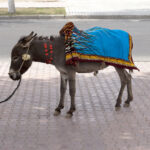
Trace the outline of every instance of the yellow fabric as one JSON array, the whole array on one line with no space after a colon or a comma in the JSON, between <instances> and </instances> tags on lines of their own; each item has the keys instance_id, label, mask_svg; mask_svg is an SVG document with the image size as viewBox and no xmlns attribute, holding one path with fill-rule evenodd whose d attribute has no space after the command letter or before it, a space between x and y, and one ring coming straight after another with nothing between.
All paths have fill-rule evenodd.
<instances>
[{"instance_id":1,"label":"yellow fabric","mask_svg":"<svg viewBox=\"0 0 150 150\"><path fill-rule=\"evenodd\" d=\"M97 56L88 55L90 56L81 54L74 52L71 53L73 54L66 54L66 61L68 61L72 59L72 58L76 58L76 57L82 60L88 60L95 61L93 60L98 61L100 61L98 60L102 61L115 64L122 65L130 67L135 67L135 65L131 62L133 61L129 62L122 60L110 58L103 57Z\"/></svg>"}]
</instances>

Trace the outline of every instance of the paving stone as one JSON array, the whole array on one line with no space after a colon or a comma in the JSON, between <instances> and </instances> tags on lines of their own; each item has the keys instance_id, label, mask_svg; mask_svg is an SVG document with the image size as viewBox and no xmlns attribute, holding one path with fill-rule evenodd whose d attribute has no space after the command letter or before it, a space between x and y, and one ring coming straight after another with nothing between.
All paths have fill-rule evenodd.
<instances>
[{"instance_id":1,"label":"paving stone","mask_svg":"<svg viewBox=\"0 0 150 150\"><path fill-rule=\"evenodd\" d=\"M150 94L149 90L150 86L150 62L136 62L136 65L140 67L140 72L136 71L132 74L133 78L133 91L134 99L129 108L121 108L121 110L116 112L114 107L120 86L120 82L116 72L111 66L105 70L99 71L99 73L96 77L91 74L77 74L77 85L76 102L77 110L71 120L64 117L70 105L70 100L68 90L66 96L65 107L61 115L57 117L53 116L54 110L59 100L59 72L52 66L38 63L34 63L27 73L23 77L22 84L16 93L9 102L0 105L0 150L45 150L49 149L56 150L150 150L150 102L149 100ZM0 89L1 93L0 98L2 100L9 95L16 86L17 82L12 81L8 78L7 71L8 73L9 64L7 61L3 61L0 71ZM124 92L123 101L125 101L127 92Z\"/></svg>"}]
</instances>

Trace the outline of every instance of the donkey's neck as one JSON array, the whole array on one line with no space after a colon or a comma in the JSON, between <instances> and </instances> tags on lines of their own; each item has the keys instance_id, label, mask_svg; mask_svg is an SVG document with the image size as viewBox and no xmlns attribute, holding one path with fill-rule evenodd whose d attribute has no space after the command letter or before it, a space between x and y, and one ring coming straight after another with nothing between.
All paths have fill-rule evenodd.
<instances>
[{"instance_id":1,"label":"donkey's neck","mask_svg":"<svg viewBox=\"0 0 150 150\"><path fill-rule=\"evenodd\" d=\"M53 64L53 65L57 64L57 61L59 61L59 57L64 54L64 38L62 37L57 37L52 40L46 39L47 40L34 39L32 43L32 48L31 53L33 60L33 61L46 63L49 64Z\"/></svg>"}]
</instances>

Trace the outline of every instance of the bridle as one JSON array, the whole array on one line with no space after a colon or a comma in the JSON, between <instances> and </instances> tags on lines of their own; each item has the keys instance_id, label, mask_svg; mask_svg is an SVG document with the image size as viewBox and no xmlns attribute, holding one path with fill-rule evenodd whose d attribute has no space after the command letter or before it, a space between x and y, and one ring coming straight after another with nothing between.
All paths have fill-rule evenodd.
<instances>
[{"instance_id":1,"label":"bridle","mask_svg":"<svg viewBox=\"0 0 150 150\"><path fill-rule=\"evenodd\" d=\"M17 72L20 73L21 70L25 62L31 59L31 55L30 57L29 52L31 44L31 42L34 40L32 39L28 45L26 53L22 55L22 59L23 61L20 66L20 67Z\"/></svg>"},{"instance_id":2,"label":"bridle","mask_svg":"<svg viewBox=\"0 0 150 150\"><path fill-rule=\"evenodd\" d=\"M44 44L44 50L46 58L46 62L47 64L52 63L53 59L52 57L53 53L53 48L52 44L49 44L49 49L48 46L45 42ZM23 47L27 47L26 53L22 55L22 60L23 60L17 72L17 73L22 74L20 72L25 62L31 59L31 57L29 53L30 48L31 44L31 42L32 42L34 38L32 38L28 44L28 46L25 46ZM14 90L10 95L11 96L9 96L5 99L2 101L0 101L0 104L8 101L15 93L19 87L21 83L21 78L22 80L21 76L17 86ZM48 58L49 53L50 55Z\"/></svg>"},{"instance_id":3,"label":"bridle","mask_svg":"<svg viewBox=\"0 0 150 150\"><path fill-rule=\"evenodd\" d=\"M22 55L23 62L22 63L20 67L17 72L20 73L21 70L26 60L27 61L31 59L31 56L29 54L30 45L33 39L32 39L27 48L27 49L26 53ZM12 93L13 94L9 94L11 95L9 96L5 99L2 101L0 101L0 103L2 103L6 102L14 95L16 91L19 87L21 83L21 76L17 86Z\"/></svg>"}]
</instances>

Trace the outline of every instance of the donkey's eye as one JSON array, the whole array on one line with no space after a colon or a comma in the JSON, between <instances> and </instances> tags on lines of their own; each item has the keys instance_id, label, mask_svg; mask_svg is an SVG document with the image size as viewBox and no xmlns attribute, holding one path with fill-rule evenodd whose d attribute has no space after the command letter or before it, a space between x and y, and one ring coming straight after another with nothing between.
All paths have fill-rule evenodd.
<instances>
[{"instance_id":1,"label":"donkey's eye","mask_svg":"<svg viewBox=\"0 0 150 150\"><path fill-rule=\"evenodd\" d=\"M15 62L18 58L18 56L14 56L13 59Z\"/></svg>"}]
</instances>

